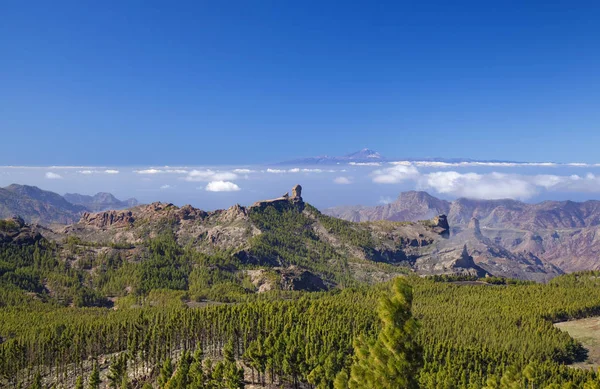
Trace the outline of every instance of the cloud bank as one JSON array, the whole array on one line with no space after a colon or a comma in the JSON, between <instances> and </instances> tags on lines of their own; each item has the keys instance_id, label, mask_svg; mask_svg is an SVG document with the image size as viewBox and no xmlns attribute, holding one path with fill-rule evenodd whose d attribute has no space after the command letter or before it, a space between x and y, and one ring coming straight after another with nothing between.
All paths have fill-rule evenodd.
<instances>
[{"instance_id":1,"label":"cloud bank","mask_svg":"<svg viewBox=\"0 0 600 389\"><path fill-rule=\"evenodd\" d=\"M446 194L458 197L464 197L480 199L502 199L507 198L525 200L537 195L542 191L565 192L576 192L595 193L600 192L600 177L590 173L584 176L576 175L565 176L544 174L536 175L510 174L495 172L481 174L472 172L462 173L455 171L439 171L428 173L421 173L415 165L395 164L391 167L377 170L372 173L372 181L379 184L397 184L405 182L414 182L417 189L424 190L432 190L442 194Z\"/></svg>"}]
</instances>

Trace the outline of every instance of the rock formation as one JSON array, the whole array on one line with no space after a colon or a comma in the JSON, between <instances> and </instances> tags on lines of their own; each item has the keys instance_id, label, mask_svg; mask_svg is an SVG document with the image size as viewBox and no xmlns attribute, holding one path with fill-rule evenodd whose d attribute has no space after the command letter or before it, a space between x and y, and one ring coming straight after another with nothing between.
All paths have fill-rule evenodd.
<instances>
[{"instance_id":1,"label":"rock formation","mask_svg":"<svg viewBox=\"0 0 600 389\"><path fill-rule=\"evenodd\" d=\"M439 215L435 217L432 219L434 230L440 234L443 238L449 238L450 232L450 226L448 222L447 217L446 215Z\"/></svg>"},{"instance_id":2,"label":"rock formation","mask_svg":"<svg viewBox=\"0 0 600 389\"><path fill-rule=\"evenodd\" d=\"M477 236L481 236L482 234L481 235L480 223L478 219L473 217L470 221L468 225L468 228L473 230L474 234Z\"/></svg>"},{"instance_id":3,"label":"rock formation","mask_svg":"<svg viewBox=\"0 0 600 389\"><path fill-rule=\"evenodd\" d=\"M266 206L273 205L277 207L289 205L294 205L300 207L300 209L304 209L304 204L303 200L301 196L302 187L299 185L295 185L292 189L292 194L290 197L288 193L286 193L282 196L278 198L267 200L263 200L255 202L250 208L256 207L259 208L265 208Z\"/></svg>"},{"instance_id":4,"label":"rock formation","mask_svg":"<svg viewBox=\"0 0 600 389\"><path fill-rule=\"evenodd\" d=\"M292 198L297 198L301 199L301 193L302 189L301 185L297 184L292 189Z\"/></svg>"},{"instance_id":5,"label":"rock formation","mask_svg":"<svg viewBox=\"0 0 600 389\"><path fill-rule=\"evenodd\" d=\"M14 217L0 221L0 244L11 243L9 244L23 245L34 244L42 239L42 235L38 232L36 227L26 224L22 218L15 215Z\"/></svg>"},{"instance_id":6,"label":"rock formation","mask_svg":"<svg viewBox=\"0 0 600 389\"><path fill-rule=\"evenodd\" d=\"M117 228L122 227L128 227L132 225L135 220L131 211L104 211L106 212L92 213L85 212L81 218L79 224L96 227L96 228L105 229L109 227L113 227Z\"/></svg>"}]
</instances>

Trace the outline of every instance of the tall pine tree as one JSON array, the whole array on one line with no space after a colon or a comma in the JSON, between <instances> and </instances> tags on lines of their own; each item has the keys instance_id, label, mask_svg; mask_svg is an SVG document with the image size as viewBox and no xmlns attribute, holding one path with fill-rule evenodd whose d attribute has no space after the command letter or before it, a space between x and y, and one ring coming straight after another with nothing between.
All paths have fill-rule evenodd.
<instances>
[{"instance_id":1,"label":"tall pine tree","mask_svg":"<svg viewBox=\"0 0 600 389\"><path fill-rule=\"evenodd\" d=\"M374 388L389 389L403 388L407 389L418 388L417 374L422 362L422 351L416 340L416 335L418 328L418 323L412 316L411 310L412 304L412 288L401 278L396 278L391 296L386 295L381 298L378 309L378 314L382 327L375 341L368 342L361 338L356 341L355 348L355 360L351 366L349 379L345 381L345 371L336 380L336 389L370 389Z\"/></svg>"}]
</instances>

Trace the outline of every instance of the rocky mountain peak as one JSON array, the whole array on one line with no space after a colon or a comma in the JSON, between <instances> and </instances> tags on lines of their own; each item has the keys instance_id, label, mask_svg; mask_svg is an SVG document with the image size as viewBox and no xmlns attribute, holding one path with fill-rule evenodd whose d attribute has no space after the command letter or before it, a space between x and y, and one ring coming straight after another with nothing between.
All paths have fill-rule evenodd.
<instances>
[{"instance_id":1,"label":"rocky mountain peak","mask_svg":"<svg viewBox=\"0 0 600 389\"><path fill-rule=\"evenodd\" d=\"M346 158L355 159L370 159L377 160L382 159L382 155L378 152L367 148L364 148L356 152L346 155Z\"/></svg>"}]
</instances>

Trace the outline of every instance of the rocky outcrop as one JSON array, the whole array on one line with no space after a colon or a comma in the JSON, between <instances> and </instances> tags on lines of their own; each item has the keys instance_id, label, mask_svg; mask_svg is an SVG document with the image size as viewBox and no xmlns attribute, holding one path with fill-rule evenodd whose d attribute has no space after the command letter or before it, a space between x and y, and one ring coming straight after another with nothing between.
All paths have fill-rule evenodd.
<instances>
[{"instance_id":1,"label":"rocky outcrop","mask_svg":"<svg viewBox=\"0 0 600 389\"><path fill-rule=\"evenodd\" d=\"M0 244L31 245L43 239L42 235L39 232L36 227L26 224L22 218L15 215L14 217L0 221Z\"/></svg>"},{"instance_id":2,"label":"rocky outcrop","mask_svg":"<svg viewBox=\"0 0 600 389\"><path fill-rule=\"evenodd\" d=\"M132 226L135 220L131 211L104 211L106 212L94 213L89 213L87 212L83 214L79 222L80 225L102 229L106 229L110 227L117 228L124 228Z\"/></svg>"},{"instance_id":3,"label":"rocky outcrop","mask_svg":"<svg viewBox=\"0 0 600 389\"><path fill-rule=\"evenodd\" d=\"M415 266L418 272L422 274L433 275L449 274L454 275L465 275L481 277L485 277L488 273L478 265L475 262L473 258L469 253L466 245L464 245L461 250L451 246L446 246L438 247L428 256L424 256L416 261Z\"/></svg>"},{"instance_id":4,"label":"rocky outcrop","mask_svg":"<svg viewBox=\"0 0 600 389\"><path fill-rule=\"evenodd\" d=\"M476 218L472 218L469 223L467 228L473 230L474 235L478 236L482 236L481 231L479 220Z\"/></svg>"},{"instance_id":5,"label":"rocky outcrop","mask_svg":"<svg viewBox=\"0 0 600 389\"><path fill-rule=\"evenodd\" d=\"M433 223L433 227L434 231L444 238L448 238L450 234L450 226L448 222L447 217L446 215L440 215L435 217L434 217L432 221Z\"/></svg>"},{"instance_id":6,"label":"rocky outcrop","mask_svg":"<svg viewBox=\"0 0 600 389\"><path fill-rule=\"evenodd\" d=\"M298 184L292 188L292 198L300 199L300 200L302 199L301 195L302 187Z\"/></svg>"},{"instance_id":7,"label":"rocky outcrop","mask_svg":"<svg viewBox=\"0 0 600 389\"><path fill-rule=\"evenodd\" d=\"M293 205L300 208L301 210L304 208L304 204L303 200L301 196L302 188L300 185L295 185L292 189L292 194L291 196L287 193L282 196L278 198L268 200L264 200L258 201L251 205L250 208L256 208L263 209L269 206L274 206L278 208L284 207L289 205Z\"/></svg>"}]
</instances>

